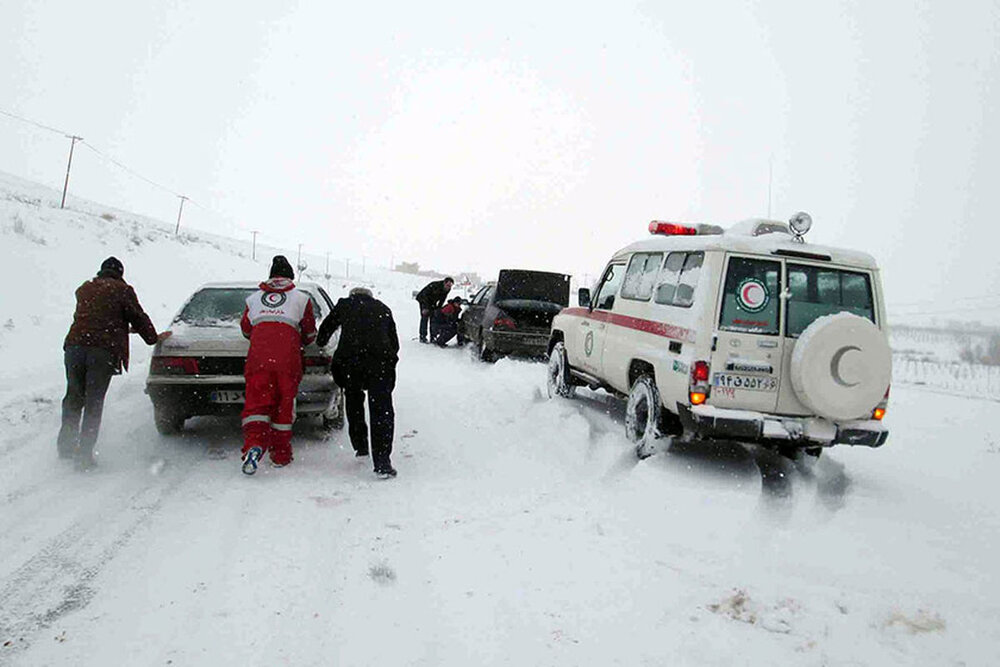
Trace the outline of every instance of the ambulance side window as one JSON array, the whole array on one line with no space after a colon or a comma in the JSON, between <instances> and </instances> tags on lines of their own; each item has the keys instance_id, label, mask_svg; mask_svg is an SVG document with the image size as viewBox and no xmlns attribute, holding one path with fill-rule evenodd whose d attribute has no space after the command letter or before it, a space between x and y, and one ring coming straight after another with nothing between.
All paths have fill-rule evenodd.
<instances>
[{"instance_id":1,"label":"ambulance side window","mask_svg":"<svg viewBox=\"0 0 1000 667\"><path fill-rule=\"evenodd\" d=\"M689 307L693 304L694 294L700 274L704 258L704 252L674 252L669 254L659 277L656 293L656 303L681 307Z\"/></svg>"},{"instance_id":2,"label":"ambulance side window","mask_svg":"<svg viewBox=\"0 0 1000 667\"><path fill-rule=\"evenodd\" d=\"M652 296L654 287L663 257L663 253L636 253L632 258L627 269L621 291L621 298L642 301L648 301Z\"/></svg>"},{"instance_id":3,"label":"ambulance side window","mask_svg":"<svg viewBox=\"0 0 1000 667\"><path fill-rule=\"evenodd\" d=\"M594 308L602 310L611 310L614 305L616 295L621 284L625 273L625 264L612 264L607 269L602 280L595 303Z\"/></svg>"}]
</instances>

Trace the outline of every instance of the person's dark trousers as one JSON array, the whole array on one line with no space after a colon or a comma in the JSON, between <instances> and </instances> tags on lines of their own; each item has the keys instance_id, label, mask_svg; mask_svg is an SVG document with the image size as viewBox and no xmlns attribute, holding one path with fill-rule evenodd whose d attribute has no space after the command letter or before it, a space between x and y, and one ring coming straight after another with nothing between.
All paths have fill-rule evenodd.
<instances>
[{"instance_id":1,"label":"person's dark trousers","mask_svg":"<svg viewBox=\"0 0 1000 667\"><path fill-rule=\"evenodd\" d=\"M92 456L100 427L105 397L111 378L115 373L111 352L102 348L74 346L68 346L64 353L67 382L67 390L62 405L62 424L57 441L57 447L60 458L73 457L74 452L85 457Z\"/></svg>"},{"instance_id":2,"label":"person's dark trousers","mask_svg":"<svg viewBox=\"0 0 1000 667\"><path fill-rule=\"evenodd\" d=\"M428 328L430 317L430 309L426 309L421 304L421 316L419 328L419 338L421 342L427 342L428 338Z\"/></svg>"},{"instance_id":3,"label":"person's dark trousers","mask_svg":"<svg viewBox=\"0 0 1000 667\"><path fill-rule=\"evenodd\" d=\"M371 420L370 436L371 452L375 471L389 466L394 435L394 409L392 399L392 393L395 383L395 369L386 369L372 377L349 377L345 391L345 406L347 415L349 436L356 452L367 452L369 448L369 430L365 417L365 394L367 393L368 412Z\"/></svg>"},{"instance_id":4,"label":"person's dark trousers","mask_svg":"<svg viewBox=\"0 0 1000 667\"><path fill-rule=\"evenodd\" d=\"M457 336L458 332L457 324L453 323L439 323L437 326L435 335L432 341L436 344L443 347L453 338Z\"/></svg>"}]
</instances>

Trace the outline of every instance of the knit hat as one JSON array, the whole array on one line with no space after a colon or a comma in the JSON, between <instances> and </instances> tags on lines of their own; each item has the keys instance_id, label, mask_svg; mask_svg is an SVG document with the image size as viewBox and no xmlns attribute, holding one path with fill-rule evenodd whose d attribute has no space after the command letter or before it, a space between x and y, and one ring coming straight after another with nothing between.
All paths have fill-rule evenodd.
<instances>
[{"instance_id":1,"label":"knit hat","mask_svg":"<svg viewBox=\"0 0 1000 667\"><path fill-rule=\"evenodd\" d=\"M270 269L269 278L282 277L292 280L294 277L294 272L292 267L286 258L282 255L278 255L273 258L271 267Z\"/></svg>"},{"instance_id":2,"label":"knit hat","mask_svg":"<svg viewBox=\"0 0 1000 667\"><path fill-rule=\"evenodd\" d=\"M104 260L101 265L100 274L105 274L113 277L122 278L124 273L124 266L122 262L115 257L111 256Z\"/></svg>"}]
</instances>

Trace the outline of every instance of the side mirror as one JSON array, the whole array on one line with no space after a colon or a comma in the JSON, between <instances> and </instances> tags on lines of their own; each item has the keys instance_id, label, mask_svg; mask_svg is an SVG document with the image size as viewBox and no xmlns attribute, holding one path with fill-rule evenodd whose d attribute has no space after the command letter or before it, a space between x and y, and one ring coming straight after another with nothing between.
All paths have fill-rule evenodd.
<instances>
[{"instance_id":1,"label":"side mirror","mask_svg":"<svg viewBox=\"0 0 1000 667\"><path fill-rule=\"evenodd\" d=\"M586 288L580 288L578 291L578 299L580 307L589 308L590 306L591 297L590 290Z\"/></svg>"}]
</instances>

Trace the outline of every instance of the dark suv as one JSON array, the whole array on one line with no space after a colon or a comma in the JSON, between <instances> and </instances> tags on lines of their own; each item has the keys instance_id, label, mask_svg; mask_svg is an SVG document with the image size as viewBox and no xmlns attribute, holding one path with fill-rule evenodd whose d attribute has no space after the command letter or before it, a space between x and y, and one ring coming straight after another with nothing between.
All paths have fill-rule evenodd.
<instances>
[{"instance_id":1,"label":"dark suv","mask_svg":"<svg viewBox=\"0 0 1000 667\"><path fill-rule=\"evenodd\" d=\"M547 356L547 348L553 317L569 304L570 276L565 274L526 270L501 270L497 282L487 284L476 293L460 320L459 330L463 337L477 345L479 357L487 362L504 355L516 355L543 358Z\"/></svg>"}]
</instances>

